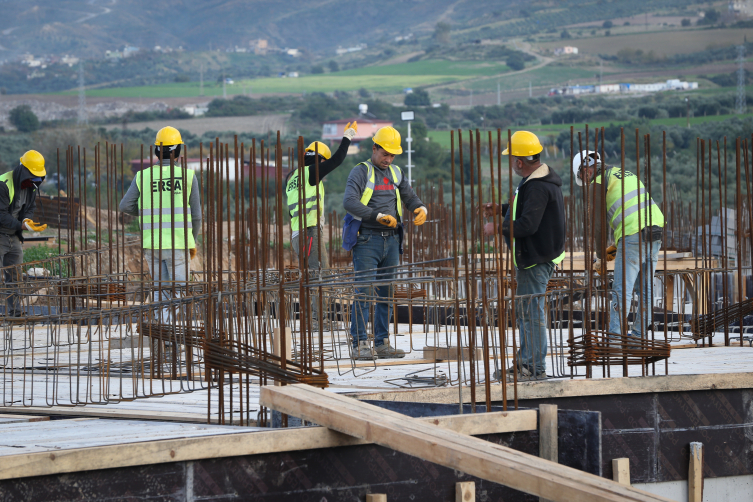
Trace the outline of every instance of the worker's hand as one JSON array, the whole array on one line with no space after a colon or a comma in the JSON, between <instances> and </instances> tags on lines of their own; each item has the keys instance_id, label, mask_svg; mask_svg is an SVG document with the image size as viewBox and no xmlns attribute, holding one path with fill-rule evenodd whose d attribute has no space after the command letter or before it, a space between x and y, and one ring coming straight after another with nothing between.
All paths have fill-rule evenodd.
<instances>
[{"instance_id":1,"label":"worker's hand","mask_svg":"<svg viewBox=\"0 0 753 502\"><path fill-rule=\"evenodd\" d=\"M495 203L487 203L480 207L479 206L479 211L483 212L483 216L486 218L492 218L496 214L500 214L500 206Z\"/></svg>"},{"instance_id":2,"label":"worker's hand","mask_svg":"<svg viewBox=\"0 0 753 502\"><path fill-rule=\"evenodd\" d=\"M495 227L493 222L489 222L484 225L483 229L484 233L486 236L490 236L495 234Z\"/></svg>"},{"instance_id":3,"label":"worker's hand","mask_svg":"<svg viewBox=\"0 0 753 502\"><path fill-rule=\"evenodd\" d=\"M607 262L611 262L611 261L615 260L616 256L617 249L615 245L612 245L606 249L606 253L605 258Z\"/></svg>"},{"instance_id":4,"label":"worker's hand","mask_svg":"<svg viewBox=\"0 0 753 502\"><path fill-rule=\"evenodd\" d=\"M47 228L47 224L40 225L40 224L34 222L30 219L26 218L23 222L23 228L30 231L39 232L43 231Z\"/></svg>"},{"instance_id":5,"label":"worker's hand","mask_svg":"<svg viewBox=\"0 0 753 502\"><path fill-rule=\"evenodd\" d=\"M602 260L597 258L592 263L592 270L601 275L602 273Z\"/></svg>"},{"instance_id":6,"label":"worker's hand","mask_svg":"<svg viewBox=\"0 0 753 502\"><path fill-rule=\"evenodd\" d=\"M414 224L418 226L423 225L427 218L427 211L426 207L422 206L413 211L416 216L414 218Z\"/></svg>"},{"instance_id":7,"label":"worker's hand","mask_svg":"<svg viewBox=\"0 0 753 502\"><path fill-rule=\"evenodd\" d=\"M381 224L389 227L390 228L397 228L397 219L392 216L379 213L377 216L377 221Z\"/></svg>"},{"instance_id":8,"label":"worker's hand","mask_svg":"<svg viewBox=\"0 0 753 502\"><path fill-rule=\"evenodd\" d=\"M355 136L357 132L357 123L355 120L352 124L350 123L347 124L344 132L343 137L352 140Z\"/></svg>"},{"instance_id":9,"label":"worker's hand","mask_svg":"<svg viewBox=\"0 0 753 502\"><path fill-rule=\"evenodd\" d=\"M190 248L189 251L189 255L191 260L192 260L196 257L197 251L197 249L195 248Z\"/></svg>"}]
</instances>

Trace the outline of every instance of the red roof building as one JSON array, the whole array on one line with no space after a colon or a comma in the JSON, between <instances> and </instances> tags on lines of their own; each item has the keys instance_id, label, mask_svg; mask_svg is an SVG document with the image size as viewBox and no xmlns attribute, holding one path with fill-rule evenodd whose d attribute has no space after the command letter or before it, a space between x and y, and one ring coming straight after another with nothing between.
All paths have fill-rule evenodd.
<instances>
[{"instance_id":1,"label":"red roof building","mask_svg":"<svg viewBox=\"0 0 753 502\"><path fill-rule=\"evenodd\" d=\"M393 121L385 120L373 119L362 117L354 117L354 118L323 122L322 139L326 141L328 140L331 144L336 141L340 141L343 136L346 125L350 122L358 121L358 131L356 135L353 139L351 148L355 147L356 152L358 143L374 136L378 129L384 127L393 125Z\"/></svg>"}]
</instances>

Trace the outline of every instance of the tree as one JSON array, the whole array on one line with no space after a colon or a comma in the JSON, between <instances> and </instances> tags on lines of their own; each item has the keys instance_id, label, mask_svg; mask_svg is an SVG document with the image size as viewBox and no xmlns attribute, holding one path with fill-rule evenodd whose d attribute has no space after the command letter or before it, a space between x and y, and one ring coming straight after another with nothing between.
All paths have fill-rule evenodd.
<instances>
[{"instance_id":1,"label":"tree","mask_svg":"<svg viewBox=\"0 0 753 502\"><path fill-rule=\"evenodd\" d=\"M567 39L571 38L571 37L570 33L566 30L563 30L560 35L562 39Z\"/></svg>"},{"instance_id":2,"label":"tree","mask_svg":"<svg viewBox=\"0 0 753 502\"><path fill-rule=\"evenodd\" d=\"M525 68L525 64L521 56L517 53L513 53L507 58L506 63L508 67L515 71L519 71Z\"/></svg>"},{"instance_id":3,"label":"tree","mask_svg":"<svg viewBox=\"0 0 753 502\"><path fill-rule=\"evenodd\" d=\"M361 87L358 92L359 96L363 98L367 98L371 97L371 93L365 88Z\"/></svg>"},{"instance_id":4,"label":"tree","mask_svg":"<svg viewBox=\"0 0 753 502\"><path fill-rule=\"evenodd\" d=\"M681 21L681 26L684 27L688 27L692 24L691 23L690 19L687 18L683 18Z\"/></svg>"},{"instance_id":5,"label":"tree","mask_svg":"<svg viewBox=\"0 0 753 502\"><path fill-rule=\"evenodd\" d=\"M714 24L719 21L720 17L720 12L714 9L709 9L704 12L704 17L699 20L697 24Z\"/></svg>"},{"instance_id":6,"label":"tree","mask_svg":"<svg viewBox=\"0 0 753 502\"><path fill-rule=\"evenodd\" d=\"M19 105L10 111L9 118L12 125L20 132L32 132L38 130L40 126L39 120L29 105Z\"/></svg>"},{"instance_id":7,"label":"tree","mask_svg":"<svg viewBox=\"0 0 753 502\"><path fill-rule=\"evenodd\" d=\"M613 23L611 20L607 20L602 24L603 28L608 29L612 28L613 27Z\"/></svg>"},{"instance_id":8,"label":"tree","mask_svg":"<svg viewBox=\"0 0 753 502\"><path fill-rule=\"evenodd\" d=\"M330 61L329 61L328 65L330 72L338 72L340 69L339 65L336 61L332 60Z\"/></svg>"},{"instance_id":9,"label":"tree","mask_svg":"<svg viewBox=\"0 0 753 502\"><path fill-rule=\"evenodd\" d=\"M606 30L605 32L605 36L607 36L607 37L611 35L611 30Z\"/></svg>"},{"instance_id":10,"label":"tree","mask_svg":"<svg viewBox=\"0 0 753 502\"><path fill-rule=\"evenodd\" d=\"M406 106L430 106L431 104L429 95L427 91L422 89L416 89L415 91L406 95L404 102Z\"/></svg>"},{"instance_id":11,"label":"tree","mask_svg":"<svg viewBox=\"0 0 753 502\"><path fill-rule=\"evenodd\" d=\"M314 74L320 74L324 73L324 69L322 65L318 64L311 67L311 73Z\"/></svg>"},{"instance_id":12,"label":"tree","mask_svg":"<svg viewBox=\"0 0 753 502\"><path fill-rule=\"evenodd\" d=\"M445 44L450 42L450 34L451 28L449 24L444 22L438 22L435 27L434 38L436 42L441 44Z\"/></svg>"}]
</instances>

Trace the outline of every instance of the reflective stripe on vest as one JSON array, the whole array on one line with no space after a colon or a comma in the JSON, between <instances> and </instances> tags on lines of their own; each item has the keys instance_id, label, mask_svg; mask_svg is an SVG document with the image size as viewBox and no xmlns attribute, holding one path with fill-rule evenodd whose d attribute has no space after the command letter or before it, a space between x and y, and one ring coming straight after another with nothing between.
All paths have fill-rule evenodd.
<instances>
[{"instance_id":1,"label":"reflective stripe on vest","mask_svg":"<svg viewBox=\"0 0 753 502\"><path fill-rule=\"evenodd\" d=\"M623 235L634 235L647 226L664 226L664 216L659 207L653 200L643 184L634 174L628 171L624 171L624 198L622 194L623 186L622 170L616 168L612 168L606 171L607 182L606 197L607 217L613 230L615 243L619 242ZM595 177L594 182L601 183L601 175Z\"/></svg>"},{"instance_id":2,"label":"reflective stripe on vest","mask_svg":"<svg viewBox=\"0 0 753 502\"><path fill-rule=\"evenodd\" d=\"M137 173L136 180L140 194L138 203L140 216L139 220L142 230L142 246L146 249L187 249L191 249L197 247L193 235L189 201L190 199L194 173L191 169L184 170L176 164L171 172L171 167L155 165ZM184 196L187 204L184 209Z\"/></svg>"},{"instance_id":3,"label":"reflective stripe on vest","mask_svg":"<svg viewBox=\"0 0 753 502\"><path fill-rule=\"evenodd\" d=\"M8 188L9 192L9 198L10 202L9 206L12 206L13 201L15 193L15 189L13 181L13 170L10 171L0 176L0 182L4 182Z\"/></svg>"},{"instance_id":4,"label":"reflective stripe on vest","mask_svg":"<svg viewBox=\"0 0 753 502\"><path fill-rule=\"evenodd\" d=\"M285 188L286 194L287 205L291 219L291 228L295 231L301 231L299 219L299 211L298 207L299 199L299 174L300 168L293 172L288 180ZM317 225L317 186L311 186L308 182L308 177L313 166L306 166L304 171L305 177L303 181L304 187L303 196L303 200L305 211L305 224L304 228L312 227ZM324 214L324 185L320 180L319 187L319 213Z\"/></svg>"},{"instance_id":5,"label":"reflective stripe on vest","mask_svg":"<svg viewBox=\"0 0 753 502\"><path fill-rule=\"evenodd\" d=\"M367 206L373 194L376 183L375 170L373 164L368 161L361 163L367 166L367 183L361 198L360 201L364 206ZM403 175L399 167L390 164L390 170L392 174L393 182L395 188L397 212L400 219L402 220L402 206L401 197L399 189L399 184L401 183Z\"/></svg>"}]
</instances>

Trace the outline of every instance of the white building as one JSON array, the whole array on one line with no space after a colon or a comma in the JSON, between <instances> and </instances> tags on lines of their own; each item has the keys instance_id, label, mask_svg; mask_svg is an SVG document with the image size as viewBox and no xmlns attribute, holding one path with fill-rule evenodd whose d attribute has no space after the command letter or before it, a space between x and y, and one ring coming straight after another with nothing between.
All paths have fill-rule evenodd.
<instances>
[{"instance_id":1,"label":"white building","mask_svg":"<svg viewBox=\"0 0 753 502\"><path fill-rule=\"evenodd\" d=\"M577 55L578 53L578 49L577 47L569 46L564 46L566 47L562 47L554 49L554 55L558 56L563 55Z\"/></svg>"},{"instance_id":2,"label":"white building","mask_svg":"<svg viewBox=\"0 0 753 502\"><path fill-rule=\"evenodd\" d=\"M620 84L600 84L595 86L594 87L594 93L620 93Z\"/></svg>"}]
</instances>

